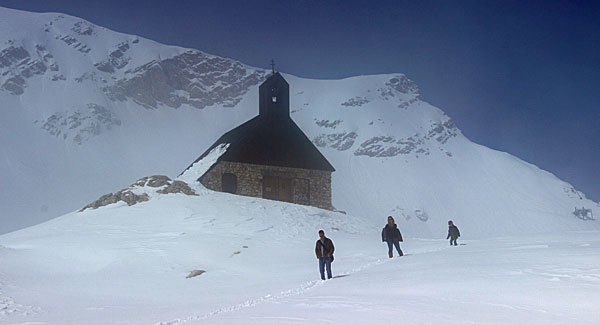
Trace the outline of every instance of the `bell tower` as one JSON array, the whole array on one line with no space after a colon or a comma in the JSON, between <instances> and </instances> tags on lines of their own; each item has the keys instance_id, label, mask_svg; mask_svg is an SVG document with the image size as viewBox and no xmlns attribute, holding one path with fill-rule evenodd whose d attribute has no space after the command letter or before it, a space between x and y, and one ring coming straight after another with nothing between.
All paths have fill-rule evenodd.
<instances>
[{"instance_id":1,"label":"bell tower","mask_svg":"<svg viewBox=\"0 0 600 325\"><path fill-rule=\"evenodd\" d=\"M259 86L259 115L264 118L286 119L290 117L289 100L289 85L281 75L279 72L275 72L273 60L272 63L272 74Z\"/></svg>"}]
</instances>

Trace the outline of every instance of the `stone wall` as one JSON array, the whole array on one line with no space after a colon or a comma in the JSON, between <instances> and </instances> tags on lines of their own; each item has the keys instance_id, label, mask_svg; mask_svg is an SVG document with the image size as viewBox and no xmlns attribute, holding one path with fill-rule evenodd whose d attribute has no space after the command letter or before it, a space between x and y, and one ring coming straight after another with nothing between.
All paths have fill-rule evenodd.
<instances>
[{"instance_id":1,"label":"stone wall","mask_svg":"<svg viewBox=\"0 0 600 325\"><path fill-rule=\"evenodd\" d=\"M263 176L272 176L292 179L292 191L293 203L309 205L330 210L332 210L331 195L331 172L327 171L260 165L232 162L220 161L210 168L199 180L207 188L217 191L222 191L222 175L225 173L230 173L237 176L237 189L236 194L255 197L263 197Z\"/></svg>"}]
</instances>

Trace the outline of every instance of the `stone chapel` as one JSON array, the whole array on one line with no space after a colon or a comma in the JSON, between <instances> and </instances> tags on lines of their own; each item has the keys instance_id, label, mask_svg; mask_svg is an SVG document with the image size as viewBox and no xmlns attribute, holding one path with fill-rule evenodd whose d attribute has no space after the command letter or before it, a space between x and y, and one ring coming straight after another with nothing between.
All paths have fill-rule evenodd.
<instances>
[{"instance_id":1,"label":"stone chapel","mask_svg":"<svg viewBox=\"0 0 600 325\"><path fill-rule=\"evenodd\" d=\"M259 86L259 115L224 134L193 163L200 161L214 148L222 144L229 144L228 148L212 167L198 179L205 187L217 191L313 206L332 210L331 174L336 170L319 151L290 117L289 92L289 85L279 72L274 72Z\"/></svg>"}]
</instances>

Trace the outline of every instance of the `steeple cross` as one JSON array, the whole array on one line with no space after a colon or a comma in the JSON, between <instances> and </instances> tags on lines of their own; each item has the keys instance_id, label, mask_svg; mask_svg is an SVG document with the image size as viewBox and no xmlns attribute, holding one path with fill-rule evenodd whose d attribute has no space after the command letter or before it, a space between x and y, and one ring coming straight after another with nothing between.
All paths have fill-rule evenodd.
<instances>
[{"instance_id":1,"label":"steeple cross","mask_svg":"<svg viewBox=\"0 0 600 325\"><path fill-rule=\"evenodd\" d=\"M271 64L272 67L272 74L275 74L274 66L275 66L274 60L272 58L270 66Z\"/></svg>"}]
</instances>

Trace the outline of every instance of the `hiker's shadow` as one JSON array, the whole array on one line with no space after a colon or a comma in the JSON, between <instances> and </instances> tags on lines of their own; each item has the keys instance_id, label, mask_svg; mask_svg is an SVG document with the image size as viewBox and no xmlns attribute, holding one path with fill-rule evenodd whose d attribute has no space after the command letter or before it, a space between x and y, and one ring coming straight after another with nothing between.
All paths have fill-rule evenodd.
<instances>
[{"instance_id":1,"label":"hiker's shadow","mask_svg":"<svg viewBox=\"0 0 600 325\"><path fill-rule=\"evenodd\" d=\"M350 274L341 274L343 275L338 275L331 277L335 279L336 278L341 278L350 276Z\"/></svg>"}]
</instances>

